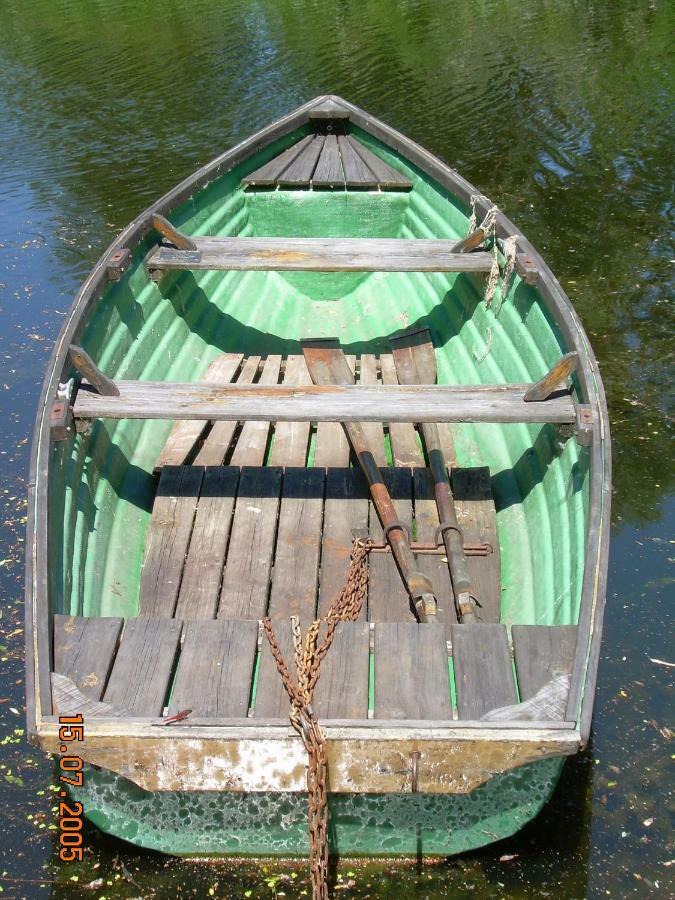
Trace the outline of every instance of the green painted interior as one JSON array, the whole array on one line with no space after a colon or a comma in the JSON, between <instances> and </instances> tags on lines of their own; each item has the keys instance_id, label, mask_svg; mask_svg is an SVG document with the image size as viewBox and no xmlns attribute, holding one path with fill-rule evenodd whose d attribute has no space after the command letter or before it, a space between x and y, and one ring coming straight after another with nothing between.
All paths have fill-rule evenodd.
<instances>
[{"instance_id":1,"label":"green painted interior","mask_svg":"<svg viewBox=\"0 0 675 900\"><path fill-rule=\"evenodd\" d=\"M299 352L300 337L337 335L349 353L387 351L389 335L412 324L429 326L437 346L438 382L448 384L523 382L539 379L566 349L535 289L515 279L508 293L487 309L483 301L484 276L467 274L353 273L178 272L167 275L159 287L149 279L141 261L152 245L149 238L136 251L132 270L106 290L88 323L82 344L110 377L146 380L198 381L214 357L225 350L259 354ZM172 424L168 421L96 421L90 433L53 446L50 479L50 568L51 608L81 615L136 615L144 540L156 485L153 467ZM571 440L560 443L552 426L461 424L454 432L461 465L489 465L497 508L502 565L502 621L506 623L569 624L577 622L583 569L588 497L588 453ZM198 235L380 236L458 239L466 234L469 210L393 152L363 132L358 138L413 180L409 193L281 191L244 192L239 179L302 135L296 132L207 186L172 214L172 220L188 233ZM414 853L410 810L417 807L430 853L449 853L487 843L486 833L509 835L535 813L553 788L559 769L558 761L535 764L496 779L467 797L399 798L336 798L338 844L354 853ZM267 806L238 795L147 795L141 804L130 803L129 783L100 772L90 776L89 816L101 827L137 843L178 852L273 852L274 836L262 836L253 813L286 804L297 819L293 798L267 799ZM304 848L304 830L299 825L292 838L279 844L285 853ZM225 817L208 838L210 810L218 808ZM479 810L485 829L465 818L467 809ZM227 826L228 808L238 828L236 840Z\"/></svg>"}]
</instances>

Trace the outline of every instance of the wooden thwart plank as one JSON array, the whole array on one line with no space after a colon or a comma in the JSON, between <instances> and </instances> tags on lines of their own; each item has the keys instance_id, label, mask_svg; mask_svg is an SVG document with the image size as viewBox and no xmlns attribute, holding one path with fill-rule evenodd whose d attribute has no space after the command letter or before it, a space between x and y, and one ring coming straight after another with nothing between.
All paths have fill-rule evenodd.
<instances>
[{"instance_id":1,"label":"wooden thwart plank","mask_svg":"<svg viewBox=\"0 0 675 900\"><path fill-rule=\"evenodd\" d=\"M375 625L374 644L374 700L375 718L390 719L432 719L439 720L451 718L451 712L447 648L444 628L432 624L400 623L379 623Z\"/></svg>"},{"instance_id":2,"label":"wooden thwart plank","mask_svg":"<svg viewBox=\"0 0 675 900\"><path fill-rule=\"evenodd\" d=\"M103 698L105 702L127 709L132 716L159 716L162 712L181 634L182 624L180 620L168 619L138 618L126 621L120 645Z\"/></svg>"},{"instance_id":3,"label":"wooden thwart plank","mask_svg":"<svg viewBox=\"0 0 675 900\"><path fill-rule=\"evenodd\" d=\"M322 518L323 514L325 471L320 468L303 468L287 467L284 473L273 574L269 606L269 617L275 620L293 615L299 616L304 626L315 617Z\"/></svg>"},{"instance_id":4,"label":"wooden thwart plank","mask_svg":"<svg viewBox=\"0 0 675 900\"><path fill-rule=\"evenodd\" d=\"M206 468L203 480L188 553L185 563L175 613L176 618L186 619L212 618L216 613L225 558L240 471L237 467L214 466Z\"/></svg>"},{"instance_id":5,"label":"wooden thwart plank","mask_svg":"<svg viewBox=\"0 0 675 900\"><path fill-rule=\"evenodd\" d=\"M509 651L506 627L500 624L461 624L450 626L458 713L459 719L479 719L492 709L517 703L512 663Z\"/></svg>"},{"instance_id":6,"label":"wooden thwart plank","mask_svg":"<svg viewBox=\"0 0 675 900\"><path fill-rule=\"evenodd\" d=\"M369 238L212 237L195 237L198 251L185 251L161 246L148 259L149 269L319 271L371 271L490 272L493 257L488 252L454 253L452 241L433 239ZM352 151L352 159L365 166L361 159ZM371 174L371 182L374 187L377 183ZM362 182L358 182L359 186L367 186Z\"/></svg>"},{"instance_id":7,"label":"wooden thwart plank","mask_svg":"<svg viewBox=\"0 0 675 900\"><path fill-rule=\"evenodd\" d=\"M267 607L282 477L282 470L277 467L244 467L241 473L229 547L223 578L218 614L219 618L244 619L258 618L264 615Z\"/></svg>"},{"instance_id":8,"label":"wooden thwart plank","mask_svg":"<svg viewBox=\"0 0 675 900\"><path fill-rule=\"evenodd\" d=\"M162 469L146 539L145 556L141 575L139 615L145 617L171 617L175 609L185 557L187 552L201 484L204 471L201 467L184 466L176 467L167 466Z\"/></svg>"},{"instance_id":9,"label":"wooden thwart plank","mask_svg":"<svg viewBox=\"0 0 675 900\"><path fill-rule=\"evenodd\" d=\"M312 178L312 187L344 187L345 183L336 135L327 135Z\"/></svg>"},{"instance_id":10,"label":"wooden thwart plank","mask_svg":"<svg viewBox=\"0 0 675 900\"><path fill-rule=\"evenodd\" d=\"M224 385L212 386L199 383L179 383L118 381L120 396L102 396L85 383L78 390L74 406L75 416L79 418L133 418L239 420L246 422L232 459L231 464L247 464L238 458L253 442L243 434L253 422L286 421L383 422L431 422L570 423L575 421L575 409L571 396L566 394L541 402L523 403L524 385L428 386L366 385L311 385L295 388L283 385L262 383L256 385ZM262 426L266 443L268 426ZM256 458L261 457L256 441Z\"/></svg>"},{"instance_id":11,"label":"wooden thwart plank","mask_svg":"<svg viewBox=\"0 0 675 900\"><path fill-rule=\"evenodd\" d=\"M191 709L194 716L215 717L243 717L247 716L258 634L258 621L208 620L192 621L186 624L183 645L176 673L169 710L170 714L186 709Z\"/></svg>"},{"instance_id":12,"label":"wooden thwart plank","mask_svg":"<svg viewBox=\"0 0 675 900\"><path fill-rule=\"evenodd\" d=\"M55 614L54 619L54 671L68 677L82 694L94 700L99 700L103 694L114 657L123 622L122 618L88 618Z\"/></svg>"},{"instance_id":13,"label":"wooden thwart plank","mask_svg":"<svg viewBox=\"0 0 675 900\"><path fill-rule=\"evenodd\" d=\"M512 626L512 635L516 669L520 696L523 701L533 696L548 682L557 675L572 673L577 633L577 626Z\"/></svg>"},{"instance_id":14,"label":"wooden thwart plank","mask_svg":"<svg viewBox=\"0 0 675 900\"><path fill-rule=\"evenodd\" d=\"M222 464L228 451L237 427L237 421L215 421L194 460L194 465L215 466ZM247 358L237 379L237 384L251 384L255 379L260 362L260 356L253 356Z\"/></svg>"},{"instance_id":15,"label":"wooden thwart plank","mask_svg":"<svg viewBox=\"0 0 675 900\"><path fill-rule=\"evenodd\" d=\"M324 136L316 135L303 149L302 151L283 172L276 181L280 186L293 187L309 186L312 176L324 143Z\"/></svg>"},{"instance_id":16,"label":"wooden thwart plank","mask_svg":"<svg viewBox=\"0 0 675 900\"><path fill-rule=\"evenodd\" d=\"M157 462L157 468L169 465L183 465L188 458L194 446L199 439L206 426L206 422L197 420L182 420L175 423L164 446ZM239 368L243 354L225 353L217 357L209 367L206 374L202 380L207 383L227 383L231 381Z\"/></svg>"}]
</instances>

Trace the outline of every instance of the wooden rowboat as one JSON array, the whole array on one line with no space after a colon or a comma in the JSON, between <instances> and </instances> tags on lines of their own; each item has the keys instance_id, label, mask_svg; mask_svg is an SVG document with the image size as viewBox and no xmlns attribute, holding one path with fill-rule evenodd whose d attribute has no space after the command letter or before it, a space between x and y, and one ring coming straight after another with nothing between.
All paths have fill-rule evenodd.
<instances>
[{"instance_id":1,"label":"wooden rowboat","mask_svg":"<svg viewBox=\"0 0 675 900\"><path fill-rule=\"evenodd\" d=\"M565 760L588 742L605 599L610 497L610 441L603 387L590 344L568 299L539 254L515 226L468 182L416 144L341 98L324 95L294 111L203 167L137 218L120 234L86 279L55 346L36 418L30 481L26 597L28 732L33 743L64 758L59 716L82 717L84 729L66 749L84 762L71 792L99 828L145 847L176 854L305 854L306 752L288 719L289 703L259 621L267 614L287 660L292 658L289 616L306 625L335 601L347 574L354 535L370 535L367 594L359 619L339 624L312 701L326 741L332 849L343 854L451 854L507 837L535 815L550 796ZM319 350L303 341L338 337L324 370ZM432 374L408 364L433 341ZM439 484L452 520L440 521ZM392 501L394 524L382 516L382 498ZM458 612L462 590L471 608Z\"/></svg>"}]
</instances>

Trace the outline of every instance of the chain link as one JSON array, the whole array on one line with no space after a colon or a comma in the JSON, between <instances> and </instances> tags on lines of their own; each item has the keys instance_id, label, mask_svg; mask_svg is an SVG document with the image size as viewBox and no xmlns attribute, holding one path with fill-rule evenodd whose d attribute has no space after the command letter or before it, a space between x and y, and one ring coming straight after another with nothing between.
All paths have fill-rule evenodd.
<instances>
[{"instance_id":1,"label":"chain link","mask_svg":"<svg viewBox=\"0 0 675 900\"><path fill-rule=\"evenodd\" d=\"M372 546L371 539L356 538L352 547L350 567L344 585L325 616L310 625L303 639L298 617L291 616L294 655L297 674L297 683L292 679L270 619L265 617L262 622L276 665L291 703L290 722L302 739L308 758L307 779L308 801L308 825L310 856L310 866L313 900L328 900L328 820L327 779L328 769L325 738L312 707L313 693L319 678L321 664L332 644L338 622L356 620L361 612L366 594L368 578L368 555ZM322 642L317 644L323 625L326 629Z\"/></svg>"}]
</instances>

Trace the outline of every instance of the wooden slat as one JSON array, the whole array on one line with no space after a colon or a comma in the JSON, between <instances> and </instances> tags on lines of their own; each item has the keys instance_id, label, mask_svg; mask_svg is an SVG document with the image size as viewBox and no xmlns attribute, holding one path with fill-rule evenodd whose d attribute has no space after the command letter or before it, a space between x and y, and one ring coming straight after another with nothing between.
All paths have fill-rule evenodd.
<instances>
[{"instance_id":1,"label":"wooden slat","mask_svg":"<svg viewBox=\"0 0 675 900\"><path fill-rule=\"evenodd\" d=\"M224 570L218 614L218 618L247 619L258 618L264 615L267 607L282 478L282 469L275 467L244 467L241 472L226 565Z\"/></svg>"},{"instance_id":2,"label":"wooden slat","mask_svg":"<svg viewBox=\"0 0 675 900\"><path fill-rule=\"evenodd\" d=\"M204 471L201 467L184 466L176 467L167 466L162 468L150 523L147 532L144 561L141 574L139 615L145 617L171 617L175 609L185 557L187 552L201 484Z\"/></svg>"},{"instance_id":3,"label":"wooden slat","mask_svg":"<svg viewBox=\"0 0 675 900\"><path fill-rule=\"evenodd\" d=\"M399 623L376 623L374 635L374 701L375 717L385 719L430 719L439 720L451 718L451 712L447 648L445 630L437 624Z\"/></svg>"},{"instance_id":4,"label":"wooden slat","mask_svg":"<svg viewBox=\"0 0 675 900\"><path fill-rule=\"evenodd\" d=\"M175 617L183 619L214 618L217 609L223 570L239 476L240 468L215 466L206 468L203 480L189 548L185 563L175 613Z\"/></svg>"},{"instance_id":5,"label":"wooden slat","mask_svg":"<svg viewBox=\"0 0 675 900\"><path fill-rule=\"evenodd\" d=\"M194 465L215 466L222 464L229 449L238 424L235 420L214 422L211 428L194 460ZM257 374L260 362L260 356L251 356L246 359L237 379L237 384L249 384L253 383Z\"/></svg>"},{"instance_id":6,"label":"wooden slat","mask_svg":"<svg viewBox=\"0 0 675 900\"><path fill-rule=\"evenodd\" d=\"M459 719L479 719L486 713L495 708L515 704L517 700L511 659L505 626L498 624L450 625L458 713Z\"/></svg>"},{"instance_id":7,"label":"wooden slat","mask_svg":"<svg viewBox=\"0 0 675 900\"><path fill-rule=\"evenodd\" d=\"M299 468L287 467L284 473L273 574L268 615L274 620L297 614L304 625L314 619L315 614L324 494L325 471L319 468Z\"/></svg>"},{"instance_id":8,"label":"wooden slat","mask_svg":"<svg viewBox=\"0 0 675 900\"><path fill-rule=\"evenodd\" d=\"M312 140L283 172L277 179L278 186L291 187L298 187L309 186L311 179L324 143L324 137L320 135L315 135Z\"/></svg>"},{"instance_id":9,"label":"wooden slat","mask_svg":"<svg viewBox=\"0 0 675 900\"><path fill-rule=\"evenodd\" d=\"M392 553L371 553L369 561L368 617L371 622L416 622L416 617ZM412 525L412 479L411 470L407 468L383 468L381 474L389 492L400 520L411 528ZM371 501L370 510L370 535L377 542L383 541L383 530L375 508Z\"/></svg>"},{"instance_id":10,"label":"wooden slat","mask_svg":"<svg viewBox=\"0 0 675 900\"><path fill-rule=\"evenodd\" d=\"M482 622L495 623L500 621L501 609L501 565L495 506L492 494L489 467L473 467L452 470L451 482L459 526L463 529L465 543L489 543L493 552L484 557L467 557L467 566L472 585L472 592L481 605L478 611L479 618Z\"/></svg>"},{"instance_id":11,"label":"wooden slat","mask_svg":"<svg viewBox=\"0 0 675 900\"><path fill-rule=\"evenodd\" d=\"M548 682L557 675L571 674L574 659L577 631L577 626L512 626L512 635L518 684L521 700L526 700L532 697Z\"/></svg>"},{"instance_id":12,"label":"wooden slat","mask_svg":"<svg viewBox=\"0 0 675 900\"><path fill-rule=\"evenodd\" d=\"M267 637L263 635L260 658L260 665L257 682L254 707L254 718L287 718L290 710L290 703L271 651ZM286 619L275 622L273 626L285 663L293 681L297 683L297 673L294 654L291 625L290 620Z\"/></svg>"},{"instance_id":13,"label":"wooden slat","mask_svg":"<svg viewBox=\"0 0 675 900\"><path fill-rule=\"evenodd\" d=\"M382 468L387 465L384 440L384 431L381 418L380 420L362 422L364 435L377 465ZM360 359L360 370L359 383L363 386L372 386L379 385L380 381L377 372L377 362L374 354L363 354Z\"/></svg>"},{"instance_id":14,"label":"wooden slat","mask_svg":"<svg viewBox=\"0 0 675 900\"><path fill-rule=\"evenodd\" d=\"M334 135L327 135L312 178L312 187L345 187L344 178L337 139Z\"/></svg>"},{"instance_id":15,"label":"wooden slat","mask_svg":"<svg viewBox=\"0 0 675 900\"><path fill-rule=\"evenodd\" d=\"M298 422L280 422L275 428L269 465L294 466L304 466L306 461L310 431L310 421L300 421ZM306 363L303 355L292 355L287 358L284 376L284 385L290 386L297 385L308 385L312 383Z\"/></svg>"},{"instance_id":16,"label":"wooden slat","mask_svg":"<svg viewBox=\"0 0 675 900\"><path fill-rule=\"evenodd\" d=\"M349 569L354 530L367 535L369 512L369 493L367 484L360 468L328 468L326 475L326 487L322 536L319 599L318 611L320 616L325 615L342 588ZM367 618L367 601L363 607L361 619Z\"/></svg>"},{"instance_id":17,"label":"wooden slat","mask_svg":"<svg viewBox=\"0 0 675 900\"><path fill-rule=\"evenodd\" d=\"M412 182L404 175L386 163L353 136L349 135L348 140L352 148L361 158L376 178L378 186L382 189L391 189L408 190L412 188Z\"/></svg>"},{"instance_id":18,"label":"wooden slat","mask_svg":"<svg viewBox=\"0 0 675 900\"><path fill-rule=\"evenodd\" d=\"M98 395L86 382L79 388L74 406L76 418L137 418L235 420L246 421L244 432L254 422L309 420L343 422L361 421L382 422L429 422L570 423L575 421L575 408L570 395L566 394L541 402L523 403L524 385L426 386L309 385L301 388L292 388L274 383L263 388L262 377L259 385L228 385L210 386L199 383L181 383L118 381L119 396ZM245 452L246 443L241 436L234 454ZM232 457L231 464L245 464ZM262 427L266 439L268 426Z\"/></svg>"},{"instance_id":19,"label":"wooden slat","mask_svg":"<svg viewBox=\"0 0 675 900\"><path fill-rule=\"evenodd\" d=\"M270 426L268 421L255 421L248 415L236 417L245 422L230 461L231 465L248 466L260 466L264 464ZM258 385L250 390L261 389L267 390L272 386L277 386L281 364L281 355L271 355L265 361ZM243 391L248 389L242 386ZM268 412L270 411L268 399Z\"/></svg>"},{"instance_id":20,"label":"wooden slat","mask_svg":"<svg viewBox=\"0 0 675 900\"><path fill-rule=\"evenodd\" d=\"M242 179L243 184L251 186L274 186L282 173L291 165L295 158L301 154L305 147L310 144L314 135L308 135L265 164L261 167Z\"/></svg>"},{"instance_id":21,"label":"wooden slat","mask_svg":"<svg viewBox=\"0 0 675 900\"><path fill-rule=\"evenodd\" d=\"M433 478L430 470L426 468L418 468L413 471L414 504L417 541L430 542L434 540L435 530L439 524L439 517L436 504ZM436 555L416 554L417 568L431 580L438 605L437 616L439 623L451 623L457 621L452 584L445 554Z\"/></svg>"},{"instance_id":22,"label":"wooden slat","mask_svg":"<svg viewBox=\"0 0 675 900\"><path fill-rule=\"evenodd\" d=\"M54 619L54 671L68 677L82 694L94 700L99 700L103 693L111 668L123 622L122 618L88 618L55 614Z\"/></svg>"},{"instance_id":23,"label":"wooden slat","mask_svg":"<svg viewBox=\"0 0 675 900\"><path fill-rule=\"evenodd\" d=\"M105 702L123 707L136 716L156 716L162 713L181 633L182 625L181 620L169 619L138 618L126 621L120 645L103 698Z\"/></svg>"},{"instance_id":24,"label":"wooden slat","mask_svg":"<svg viewBox=\"0 0 675 900\"><path fill-rule=\"evenodd\" d=\"M361 188L368 189L377 187L378 181L376 177L361 157L354 149L346 135L338 135L338 142L345 178L345 183L348 188Z\"/></svg>"},{"instance_id":25,"label":"wooden slat","mask_svg":"<svg viewBox=\"0 0 675 900\"><path fill-rule=\"evenodd\" d=\"M416 429L412 423L390 423L389 432L393 457L395 466L420 467L425 465L424 457L417 436ZM398 380L392 354L383 354L380 359L383 385L398 385Z\"/></svg>"},{"instance_id":26,"label":"wooden slat","mask_svg":"<svg viewBox=\"0 0 675 900\"><path fill-rule=\"evenodd\" d=\"M349 465L350 451L349 443L342 425L336 422L321 422L317 424L314 460L314 466L337 467L345 467ZM356 357L349 354L346 359L353 373L355 369Z\"/></svg>"},{"instance_id":27,"label":"wooden slat","mask_svg":"<svg viewBox=\"0 0 675 900\"><path fill-rule=\"evenodd\" d=\"M313 707L320 720L328 718L353 719L366 719L368 714L370 629L367 622L342 622L337 625L332 645L322 663L320 677L315 690Z\"/></svg>"},{"instance_id":28,"label":"wooden slat","mask_svg":"<svg viewBox=\"0 0 675 900\"><path fill-rule=\"evenodd\" d=\"M247 716L258 634L258 621L206 620L191 621L186 624L183 644L174 682L169 710L169 714L191 708L193 716L242 717Z\"/></svg>"},{"instance_id":29,"label":"wooden slat","mask_svg":"<svg viewBox=\"0 0 675 900\"><path fill-rule=\"evenodd\" d=\"M169 465L183 465L188 458L194 446L201 436L206 426L206 421L192 420L183 420L175 422L156 464L157 468ZM239 368L243 354L223 353L212 362L202 380L206 383L227 383L231 381Z\"/></svg>"},{"instance_id":30,"label":"wooden slat","mask_svg":"<svg viewBox=\"0 0 675 900\"><path fill-rule=\"evenodd\" d=\"M486 252L454 253L452 241L432 239L371 238L212 237L196 237L197 251L178 250L161 246L148 259L149 269L319 271L375 271L464 272L488 272L492 265L493 256ZM359 165L365 165L354 153Z\"/></svg>"}]
</instances>

